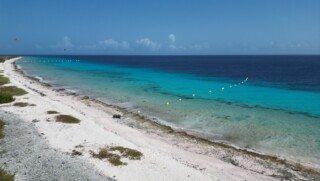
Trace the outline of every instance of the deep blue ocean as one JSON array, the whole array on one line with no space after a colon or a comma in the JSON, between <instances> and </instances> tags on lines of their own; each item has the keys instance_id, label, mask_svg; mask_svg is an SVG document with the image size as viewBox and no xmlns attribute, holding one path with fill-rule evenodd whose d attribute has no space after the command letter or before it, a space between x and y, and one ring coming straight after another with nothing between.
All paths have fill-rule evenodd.
<instances>
[{"instance_id":1,"label":"deep blue ocean","mask_svg":"<svg viewBox=\"0 0 320 181\"><path fill-rule=\"evenodd\" d=\"M291 89L320 92L320 56L106 56L80 56L61 56L70 59L90 60L92 62L113 64L123 66L141 68L148 68L172 72L191 74L200 76L222 78L231 78L234 80L241 80L245 77L250 77L250 83L262 86L268 86L268 82L274 83L270 86L275 86L280 88Z\"/></svg>"},{"instance_id":2,"label":"deep blue ocean","mask_svg":"<svg viewBox=\"0 0 320 181\"><path fill-rule=\"evenodd\" d=\"M39 77L57 87L63 87L76 91L80 94L85 95L120 106L156 119L172 127L185 129L197 134L201 134L214 141L220 141L243 148L251 149L259 152L320 165L320 56L26 56L17 63L27 74Z\"/></svg>"}]
</instances>

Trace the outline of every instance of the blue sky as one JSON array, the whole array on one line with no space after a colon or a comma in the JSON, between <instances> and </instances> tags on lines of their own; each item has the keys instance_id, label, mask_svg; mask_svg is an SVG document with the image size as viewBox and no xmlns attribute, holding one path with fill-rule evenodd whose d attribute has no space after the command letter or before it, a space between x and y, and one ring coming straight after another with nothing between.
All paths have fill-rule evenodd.
<instances>
[{"instance_id":1,"label":"blue sky","mask_svg":"<svg viewBox=\"0 0 320 181\"><path fill-rule=\"evenodd\" d=\"M75 1L67 0L0 0L0 54L149 54L241 54L320 54L320 0L269 0L265 1L255 0L160 0L156 1L150 0L79 0Z\"/></svg>"}]
</instances>

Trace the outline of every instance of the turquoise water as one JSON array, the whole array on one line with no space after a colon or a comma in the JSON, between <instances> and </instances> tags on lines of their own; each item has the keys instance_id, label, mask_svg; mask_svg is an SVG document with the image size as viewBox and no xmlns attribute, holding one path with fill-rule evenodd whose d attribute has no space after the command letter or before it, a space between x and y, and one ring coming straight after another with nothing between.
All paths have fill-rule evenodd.
<instances>
[{"instance_id":1,"label":"turquoise water","mask_svg":"<svg viewBox=\"0 0 320 181\"><path fill-rule=\"evenodd\" d=\"M113 64L91 63L87 61L69 61L60 58L30 57L25 57L17 63L27 74L40 76L45 80L58 87L66 87L85 95L110 102L115 104L160 120L165 124L194 131L204 134L209 138L216 141L222 141L243 148L251 149L260 152L319 164L320 154L320 96L319 92L313 92L257 86L250 83L250 76L247 80L245 75L243 79L232 80L228 78L207 77L181 73L168 72L149 68L126 67Z\"/></svg>"}]
</instances>

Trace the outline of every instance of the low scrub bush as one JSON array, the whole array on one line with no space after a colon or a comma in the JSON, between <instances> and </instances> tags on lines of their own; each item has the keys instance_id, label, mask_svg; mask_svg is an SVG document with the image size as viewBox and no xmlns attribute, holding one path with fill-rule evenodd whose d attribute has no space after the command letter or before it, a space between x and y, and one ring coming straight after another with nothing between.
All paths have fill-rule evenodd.
<instances>
[{"instance_id":1,"label":"low scrub bush","mask_svg":"<svg viewBox=\"0 0 320 181\"><path fill-rule=\"evenodd\" d=\"M127 148L120 146L112 146L110 147L100 148L99 152L97 153L91 151L91 155L95 158L101 159L107 159L112 165L116 166L127 165L127 163L121 161L121 158L124 157L129 159L130 160L140 160L143 155L142 153L138 151L133 149Z\"/></svg>"},{"instance_id":2,"label":"low scrub bush","mask_svg":"<svg viewBox=\"0 0 320 181\"><path fill-rule=\"evenodd\" d=\"M47 111L47 114L58 114L58 112L56 111Z\"/></svg>"},{"instance_id":3,"label":"low scrub bush","mask_svg":"<svg viewBox=\"0 0 320 181\"><path fill-rule=\"evenodd\" d=\"M0 168L0 181L14 181L14 175L9 173L4 170Z\"/></svg>"},{"instance_id":4,"label":"low scrub bush","mask_svg":"<svg viewBox=\"0 0 320 181\"><path fill-rule=\"evenodd\" d=\"M24 90L15 86L6 86L4 87L0 87L0 93L4 93L9 94L13 96L20 96L28 93Z\"/></svg>"},{"instance_id":5,"label":"low scrub bush","mask_svg":"<svg viewBox=\"0 0 320 181\"><path fill-rule=\"evenodd\" d=\"M1 93L0 91L0 104L9 103L14 101L14 99L12 95L5 93Z\"/></svg>"},{"instance_id":6,"label":"low scrub bush","mask_svg":"<svg viewBox=\"0 0 320 181\"><path fill-rule=\"evenodd\" d=\"M9 78L2 76L0 76L0 86L6 84L10 82Z\"/></svg>"},{"instance_id":7,"label":"low scrub bush","mask_svg":"<svg viewBox=\"0 0 320 181\"><path fill-rule=\"evenodd\" d=\"M4 129L4 125L5 125L4 121L0 120L0 138L1 140L4 136L3 129Z\"/></svg>"},{"instance_id":8,"label":"low scrub bush","mask_svg":"<svg viewBox=\"0 0 320 181\"><path fill-rule=\"evenodd\" d=\"M35 104L31 104L24 102L17 102L13 104L13 106L20 107L33 106L35 106Z\"/></svg>"},{"instance_id":9,"label":"low scrub bush","mask_svg":"<svg viewBox=\"0 0 320 181\"><path fill-rule=\"evenodd\" d=\"M59 115L57 116L56 117L56 121L59 122L67 123L71 124L75 124L80 122L80 120L72 116L68 115Z\"/></svg>"}]
</instances>

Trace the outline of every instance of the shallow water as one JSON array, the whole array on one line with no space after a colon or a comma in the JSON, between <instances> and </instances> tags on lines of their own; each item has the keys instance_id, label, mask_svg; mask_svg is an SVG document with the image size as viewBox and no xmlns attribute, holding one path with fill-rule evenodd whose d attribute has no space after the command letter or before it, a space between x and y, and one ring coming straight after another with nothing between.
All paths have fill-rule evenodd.
<instances>
[{"instance_id":1,"label":"shallow water","mask_svg":"<svg viewBox=\"0 0 320 181\"><path fill-rule=\"evenodd\" d=\"M153 66L146 60L139 61L139 57L134 57L136 64L131 61L115 61L113 57L97 57L79 56L77 57L25 57L17 63L28 74L41 77L55 86L68 88L101 100L105 100L151 117L155 117L169 125L195 131L204 134L209 138L216 141L223 141L243 148L247 148L265 153L319 164L320 156L320 96L317 71L309 71L310 76L302 73L309 67L294 65L288 64L288 74L293 70L302 76L295 85L292 78L286 82L284 77L279 78L271 66L269 72L274 71L272 75L257 73L242 68L240 72L229 69L216 74L210 72L208 67L201 65L207 62L201 62L187 66L175 62L175 57L171 57L171 61L178 67L176 71L172 68L168 68L157 61ZM211 67L234 64L234 60L226 64L218 61L214 64L210 63ZM319 65L311 60L310 66L315 68ZM266 62L255 67L265 66ZM241 65L241 59L236 63ZM280 69L276 65L274 69Z\"/></svg>"}]
</instances>

